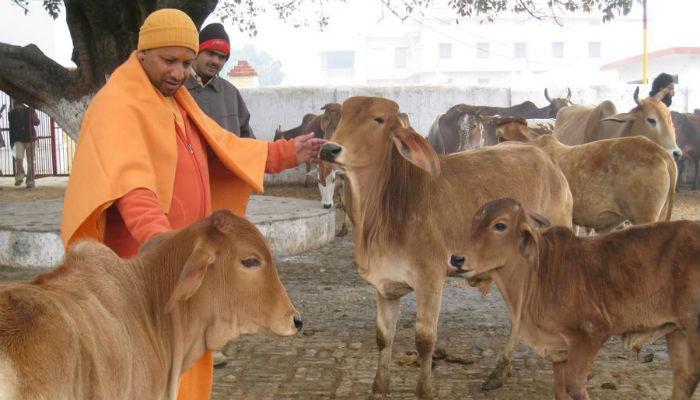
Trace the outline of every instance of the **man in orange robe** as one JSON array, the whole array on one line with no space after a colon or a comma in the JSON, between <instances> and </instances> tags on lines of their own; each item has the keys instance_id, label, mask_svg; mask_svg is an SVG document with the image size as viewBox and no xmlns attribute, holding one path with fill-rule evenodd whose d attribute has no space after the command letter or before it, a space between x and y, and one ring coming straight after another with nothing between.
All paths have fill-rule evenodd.
<instances>
[{"instance_id":1,"label":"man in orange robe","mask_svg":"<svg viewBox=\"0 0 700 400\"><path fill-rule=\"evenodd\" d=\"M183 85L198 50L198 32L192 20L183 12L173 9L161 9L148 16L140 30L137 50L113 73L104 87L95 95L85 114L65 198L61 229L62 238L67 246L79 239L90 238L104 242L122 257L134 257L141 245L156 235L186 226L211 214L213 209L228 208L243 216L251 191L262 191L264 172L277 172L314 159L323 141L308 135L288 141L270 142L239 138L225 130L204 114ZM179 400L202 400L210 398L213 380L212 353L208 352L182 375Z\"/></svg>"}]
</instances>

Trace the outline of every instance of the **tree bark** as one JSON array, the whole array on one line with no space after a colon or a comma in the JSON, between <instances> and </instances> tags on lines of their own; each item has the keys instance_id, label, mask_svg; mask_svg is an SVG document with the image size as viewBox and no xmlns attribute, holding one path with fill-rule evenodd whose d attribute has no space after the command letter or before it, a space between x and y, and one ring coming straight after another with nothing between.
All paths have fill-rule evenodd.
<instances>
[{"instance_id":1,"label":"tree bark","mask_svg":"<svg viewBox=\"0 0 700 400\"><path fill-rule=\"evenodd\" d=\"M215 8L218 0L142 0L132 1L110 0L64 0L66 20L74 46L72 59L78 68L68 70L48 57L35 44L23 47L0 43L0 89L16 99L48 114L75 140L77 140L82 117L91 98L105 83L108 76L127 59L137 45L139 29L145 19L152 11L162 8L178 8L188 13L198 27Z\"/></svg>"}]
</instances>

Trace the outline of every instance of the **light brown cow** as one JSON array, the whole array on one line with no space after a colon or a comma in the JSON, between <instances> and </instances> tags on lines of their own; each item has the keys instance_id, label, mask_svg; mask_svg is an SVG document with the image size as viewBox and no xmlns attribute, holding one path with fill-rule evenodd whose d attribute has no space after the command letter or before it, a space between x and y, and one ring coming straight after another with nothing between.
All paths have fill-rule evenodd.
<instances>
[{"instance_id":1,"label":"light brown cow","mask_svg":"<svg viewBox=\"0 0 700 400\"><path fill-rule=\"evenodd\" d=\"M647 137L661 146L676 160L682 156L682 152L676 143L675 134L669 113L664 104L659 101L666 94L666 89L662 90L654 97L639 100L639 87L634 91L634 99L637 106L627 113L618 113L614 104L610 101L604 101L596 107L577 105L562 108L557 115L554 133L561 142L568 145L574 145L592 142L596 140L638 135Z\"/></svg>"},{"instance_id":2,"label":"light brown cow","mask_svg":"<svg viewBox=\"0 0 700 400\"><path fill-rule=\"evenodd\" d=\"M673 370L673 400L691 399L700 378L700 221L657 222L590 238L578 238L568 228L554 227L540 233L528 218L522 205L513 199L500 199L485 204L475 215L471 224L473 230L463 243L465 251L451 260L452 265L465 271L468 277L494 279L505 301L514 327L519 337L539 354L553 363L555 395L557 399L589 400L586 388L587 378L598 352L610 336L621 336L626 347L638 349L641 344L665 337Z\"/></svg>"},{"instance_id":3,"label":"light brown cow","mask_svg":"<svg viewBox=\"0 0 700 400\"><path fill-rule=\"evenodd\" d=\"M416 346L422 363L417 388L417 396L431 398L431 365L444 281L448 273L446 263L453 248L470 231L468 222L476 208L485 201L508 194L562 224L570 225L572 198L563 174L542 151L532 146L517 144L458 153L438 158L426 139L409 127L404 127L398 118L399 108L395 102L382 98L354 97L345 101L342 108L342 117L332 141L322 146L321 159L333 163L346 173L346 207L354 227L355 259L360 275L377 289L377 341L379 349L379 361L373 387L373 393L386 395L389 391L389 368L401 297L414 290L416 294Z\"/></svg>"},{"instance_id":4,"label":"light brown cow","mask_svg":"<svg viewBox=\"0 0 700 400\"><path fill-rule=\"evenodd\" d=\"M543 135L532 139L528 127L520 121L514 120L501 125L497 128L496 133L499 142L515 140L528 142L545 151L560 168L566 177L574 199L573 212L573 224L594 229L598 232L609 231L627 220L634 224L670 220L673 206L677 173L676 163L664 149L645 137L638 136L601 140L590 143L572 146L563 145L554 135Z\"/></svg>"},{"instance_id":5,"label":"light brown cow","mask_svg":"<svg viewBox=\"0 0 700 400\"><path fill-rule=\"evenodd\" d=\"M148 249L143 254L131 259L121 259L107 247L97 242L80 242L70 249L59 267L28 282L5 284L0 287L0 398L9 400L34 399L176 399L180 375L207 351L217 350L240 335L265 332L281 336L295 335L301 328L301 320L278 277L272 257L263 237L252 223L227 211L217 211L211 217L180 230L158 236L146 245Z\"/></svg>"}]
</instances>

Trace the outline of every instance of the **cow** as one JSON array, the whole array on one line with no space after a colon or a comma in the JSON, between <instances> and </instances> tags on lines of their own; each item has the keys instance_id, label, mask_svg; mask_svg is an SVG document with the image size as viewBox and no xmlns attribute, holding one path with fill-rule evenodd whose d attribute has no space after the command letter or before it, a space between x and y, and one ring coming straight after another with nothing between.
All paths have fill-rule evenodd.
<instances>
[{"instance_id":1,"label":"cow","mask_svg":"<svg viewBox=\"0 0 700 400\"><path fill-rule=\"evenodd\" d=\"M595 107L580 105L574 105L562 108L557 115L553 134L564 144L573 145L588 143L596 140L639 135L644 136L661 145L676 160L682 156L682 152L676 143L675 134L668 112L660 101L666 93L666 89L662 90L656 95L643 100L639 100L639 86L634 93L634 100L637 105L627 113L618 113L614 104L608 100L604 101Z\"/></svg>"},{"instance_id":2,"label":"cow","mask_svg":"<svg viewBox=\"0 0 700 400\"><path fill-rule=\"evenodd\" d=\"M282 131L280 126L275 132L273 140L284 139L291 139L302 134L313 132L315 138L324 138L331 135L335 129L340 118L340 104L336 103L328 103L320 108L325 112L320 115L310 113L303 116L301 125L286 131Z\"/></svg>"},{"instance_id":3,"label":"cow","mask_svg":"<svg viewBox=\"0 0 700 400\"><path fill-rule=\"evenodd\" d=\"M678 161L679 176L678 183L678 189L680 189L681 180L683 179L686 165L691 163L694 167L694 176L692 186L693 190L697 190L698 186L698 172L700 164L700 114L697 109L695 114L684 114L675 112L671 112L672 118L676 133L677 142L684 155Z\"/></svg>"},{"instance_id":4,"label":"cow","mask_svg":"<svg viewBox=\"0 0 700 400\"><path fill-rule=\"evenodd\" d=\"M509 122L518 122L526 125L528 131L527 138L532 138L553 133L555 119L526 119L518 117L488 116L484 116L476 115L475 120L476 126L475 131L482 135L481 142L486 146L494 145L499 143L499 138L496 132L499 126Z\"/></svg>"},{"instance_id":5,"label":"cow","mask_svg":"<svg viewBox=\"0 0 700 400\"><path fill-rule=\"evenodd\" d=\"M592 228L599 232L606 232L626 221L636 224L655 222L663 219L670 220L673 207L677 173L676 163L666 151L658 145L645 137L637 136L601 140L584 144L571 146L563 145L554 135L531 136L528 128L522 120L504 121L497 129L498 141L522 141L535 145L549 155L560 168L566 177L574 200L573 211L573 223L579 226Z\"/></svg>"},{"instance_id":6,"label":"cow","mask_svg":"<svg viewBox=\"0 0 700 400\"><path fill-rule=\"evenodd\" d=\"M486 200L500 197L507 193L560 224L571 225L572 198L563 174L542 151L532 146L516 144L457 153L439 158L425 138L400 122L398 104L388 99L372 97L351 97L343 103L341 119L332 141L323 145L320 154L321 160L332 163L345 173L345 205L353 225L354 257L360 276L377 289L377 343L379 350L379 360L372 391L385 396L389 393L391 353L402 296L412 291L416 293L416 346L421 363L416 392L420 398L432 398L431 365L444 282L450 271L445 268L451 249L470 229L464 222Z\"/></svg>"},{"instance_id":7,"label":"cow","mask_svg":"<svg viewBox=\"0 0 700 400\"><path fill-rule=\"evenodd\" d=\"M208 218L182 229L157 236L145 245L140 255L130 259L121 259L107 246L93 241L82 241L69 248L61 264L51 271L38 276L30 281L0 285L0 397L10 400L33 399L176 399L181 374L206 352L216 350L243 334L265 333L281 336L296 335L302 327L302 322L277 274L272 256L264 238L252 223L225 210L219 210Z\"/></svg>"},{"instance_id":8,"label":"cow","mask_svg":"<svg viewBox=\"0 0 700 400\"><path fill-rule=\"evenodd\" d=\"M474 117L479 116L492 116L496 115L529 118L554 118L560 109L572 104L570 88L566 98L550 98L547 89L543 93L550 104L543 108L537 108L535 104L529 101L510 107L500 107L476 106L461 104L452 107L445 113L437 117L429 129L428 139L431 144L438 154L450 154L454 152L491 145L496 143L490 143L487 137L480 136L478 122Z\"/></svg>"},{"instance_id":9,"label":"cow","mask_svg":"<svg viewBox=\"0 0 700 400\"><path fill-rule=\"evenodd\" d=\"M463 240L464 251L450 258L449 266L461 270L468 279L492 279L499 288L518 336L541 356L552 362L554 375L554 390L556 399L589 399L586 388L587 379L597 354L609 337L619 335L627 348L638 350L642 344L665 337L673 371L673 400L690 400L700 379L700 221L673 221L634 226L628 229L588 238L576 237L569 228L555 226L541 232L536 228L547 221L536 215L527 215L525 206L515 200L506 198L489 202L476 212L471 223L471 233Z\"/></svg>"}]
</instances>

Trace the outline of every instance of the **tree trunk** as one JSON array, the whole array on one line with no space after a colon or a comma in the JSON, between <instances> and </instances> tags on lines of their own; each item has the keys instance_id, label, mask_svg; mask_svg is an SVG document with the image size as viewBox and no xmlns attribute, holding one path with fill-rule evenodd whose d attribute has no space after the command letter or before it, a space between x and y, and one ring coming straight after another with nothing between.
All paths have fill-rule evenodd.
<instances>
[{"instance_id":1,"label":"tree trunk","mask_svg":"<svg viewBox=\"0 0 700 400\"><path fill-rule=\"evenodd\" d=\"M75 140L77 140L81 121L89 101L104 84L108 75L128 58L137 45L139 29L144 20L152 11L162 8L178 8L189 14L198 27L213 10L219 0L142 0L132 1L110 0L64 0L66 19L74 46L72 60L77 65L77 69L66 69L49 58L34 45L23 47L0 43L0 89L16 99L48 114Z\"/></svg>"}]
</instances>

